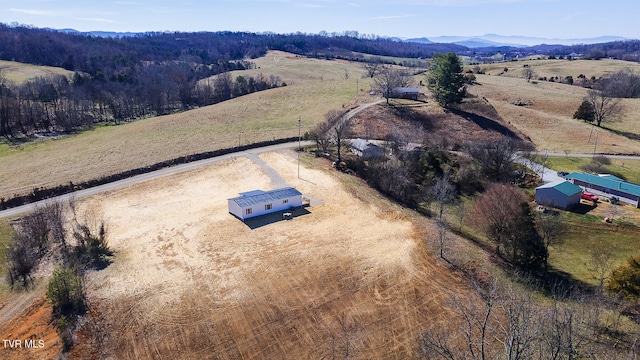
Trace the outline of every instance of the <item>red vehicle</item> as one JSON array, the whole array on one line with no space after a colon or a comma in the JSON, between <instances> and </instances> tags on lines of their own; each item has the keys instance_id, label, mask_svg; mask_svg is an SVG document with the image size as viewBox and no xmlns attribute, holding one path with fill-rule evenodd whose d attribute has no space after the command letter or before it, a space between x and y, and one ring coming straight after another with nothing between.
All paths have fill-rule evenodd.
<instances>
[{"instance_id":1,"label":"red vehicle","mask_svg":"<svg viewBox=\"0 0 640 360\"><path fill-rule=\"evenodd\" d=\"M581 196L582 199L588 200L594 202L594 203L598 201L598 196L595 195L589 192L583 192Z\"/></svg>"}]
</instances>

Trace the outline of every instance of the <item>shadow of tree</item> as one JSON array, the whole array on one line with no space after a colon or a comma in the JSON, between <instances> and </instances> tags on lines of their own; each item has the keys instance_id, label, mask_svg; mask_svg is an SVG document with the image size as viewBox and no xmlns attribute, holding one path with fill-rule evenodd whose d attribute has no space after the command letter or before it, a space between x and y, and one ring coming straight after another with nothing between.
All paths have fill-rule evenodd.
<instances>
[{"instance_id":1,"label":"shadow of tree","mask_svg":"<svg viewBox=\"0 0 640 360\"><path fill-rule=\"evenodd\" d=\"M618 130L602 126L601 128L609 131L617 135L619 135L627 138L631 140L640 140L640 134L638 134L630 132Z\"/></svg>"},{"instance_id":2,"label":"shadow of tree","mask_svg":"<svg viewBox=\"0 0 640 360\"><path fill-rule=\"evenodd\" d=\"M473 122L484 130L494 131L514 139L522 140L519 136L510 129L496 121L489 118L462 110L458 109L449 109L452 113L457 115L463 118Z\"/></svg>"}]
</instances>

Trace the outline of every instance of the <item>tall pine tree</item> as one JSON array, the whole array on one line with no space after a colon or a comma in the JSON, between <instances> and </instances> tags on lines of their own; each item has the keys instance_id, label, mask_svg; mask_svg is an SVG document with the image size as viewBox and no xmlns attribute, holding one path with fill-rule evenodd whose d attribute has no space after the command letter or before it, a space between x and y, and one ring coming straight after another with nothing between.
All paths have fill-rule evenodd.
<instances>
[{"instance_id":1,"label":"tall pine tree","mask_svg":"<svg viewBox=\"0 0 640 360\"><path fill-rule=\"evenodd\" d=\"M464 86L465 80L462 70L462 64L460 59L454 52L444 53L440 53L433 56L428 77L428 87L434 94L439 104L446 108L454 104L461 102L466 93Z\"/></svg>"}]
</instances>

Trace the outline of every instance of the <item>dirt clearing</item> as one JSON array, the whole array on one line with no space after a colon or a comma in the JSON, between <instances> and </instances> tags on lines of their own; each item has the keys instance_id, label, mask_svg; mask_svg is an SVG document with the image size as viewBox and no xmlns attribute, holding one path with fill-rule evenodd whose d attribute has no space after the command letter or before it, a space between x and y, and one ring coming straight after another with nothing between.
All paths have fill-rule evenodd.
<instances>
[{"instance_id":1,"label":"dirt clearing","mask_svg":"<svg viewBox=\"0 0 640 360\"><path fill-rule=\"evenodd\" d=\"M333 170L302 168L298 180L295 152L285 151L259 155L265 162L305 195L322 201L321 205L307 208L308 213L287 221L278 221L252 229L228 213L226 200L244 191L270 188L270 180L255 163L244 157L103 194L81 204L107 219L110 245L116 252L115 260L107 269L89 274L87 291L91 308L95 342L78 343L76 354L96 350L100 358L174 358L317 358L350 354L360 358L410 357L416 350L416 338L427 324L448 317L443 303L454 292L466 291L460 280L427 253L421 239L430 230L416 227L398 208L381 199L375 192L360 184L354 193Z\"/></svg>"}]
</instances>

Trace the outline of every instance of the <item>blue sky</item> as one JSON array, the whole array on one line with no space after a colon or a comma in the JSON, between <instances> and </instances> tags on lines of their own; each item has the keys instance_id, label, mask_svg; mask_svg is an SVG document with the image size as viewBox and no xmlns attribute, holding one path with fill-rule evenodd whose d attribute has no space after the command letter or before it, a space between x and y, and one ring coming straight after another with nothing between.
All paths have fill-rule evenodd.
<instances>
[{"instance_id":1,"label":"blue sky","mask_svg":"<svg viewBox=\"0 0 640 360\"><path fill-rule=\"evenodd\" d=\"M81 31L115 31L119 32L164 31L238 31L288 33L297 32L313 33L355 30L362 34L374 34L384 36L410 37L461 36L489 34L511 35L563 39L596 37L612 35L640 39L639 17L640 13L640 2L636 0L387 0L217 0L210 1L127 0L0 0L0 22L26 24L38 27L71 28Z\"/></svg>"}]
</instances>

